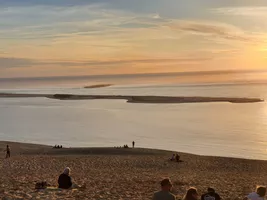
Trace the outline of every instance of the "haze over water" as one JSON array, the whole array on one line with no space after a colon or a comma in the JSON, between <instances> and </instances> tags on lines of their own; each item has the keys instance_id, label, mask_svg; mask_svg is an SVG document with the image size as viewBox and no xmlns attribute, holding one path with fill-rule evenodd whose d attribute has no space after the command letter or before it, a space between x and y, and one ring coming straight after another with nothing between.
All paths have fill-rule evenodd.
<instances>
[{"instance_id":1,"label":"haze over water","mask_svg":"<svg viewBox=\"0 0 267 200\"><path fill-rule=\"evenodd\" d=\"M132 104L119 100L94 100L64 101L42 98L5 98L0 100L0 134L1 140L6 140L39 143L52 145L59 144L66 146L121 146L127 143L129 146L134 139L137 146L144 147L173 150L197 154L262 159L267 159L267 102L246 104L214 103L170 104ZM0 92L35 93L53 94L57 93L80 94L140 95L184 96L231 97L254 97L267 99L267 89L266 84L218 84L213 85L159 84L147 84L137 85L115 85L111 87L92 89L85 89L81 87L63 88L55 87L32 89L1 89Z\"/></svg>"}]
</instances>

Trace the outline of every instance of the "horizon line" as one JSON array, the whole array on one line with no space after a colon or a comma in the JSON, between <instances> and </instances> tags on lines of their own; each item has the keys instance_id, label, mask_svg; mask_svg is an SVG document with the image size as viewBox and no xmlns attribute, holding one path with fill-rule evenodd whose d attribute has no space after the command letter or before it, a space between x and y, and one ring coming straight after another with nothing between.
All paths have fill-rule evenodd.
<instances>
[{"instance_id":1,"label":"horizon line","mask_svg":"<svg viewBox=\"0 0 267 200\"><path fill-rule=\"evenodd\" d=\"M33 77L10 77L0 78L1 81L10 80L53 80L59 78L57 79L84 78L100 78L111 77L115 77L119 78L119 76L128 77L134 77L132 76L141 77L146 77L167 76L184 76L205 75L213 75L224 74L224 75L228 74L249 73L254 73L267 72L267 70L263 69L258 69L260 70L220 70L200 71L193 71L173 72L153 73L146 73L116 74L104 74L88 75L84 75L64 76L43 76L37 77L39 76Z\"/></svg>"}]
</instances>

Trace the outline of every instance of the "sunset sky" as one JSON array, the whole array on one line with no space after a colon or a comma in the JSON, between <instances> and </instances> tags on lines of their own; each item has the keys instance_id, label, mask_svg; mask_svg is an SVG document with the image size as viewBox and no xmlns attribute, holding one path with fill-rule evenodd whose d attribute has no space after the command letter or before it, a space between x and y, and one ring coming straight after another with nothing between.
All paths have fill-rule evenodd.
<instances>
[{"instance_id":1,"label":"sunset sky","mask_svg":"<svg viewBox=\"0 0 267 200\"><path fill-rule=\"evenodd\" d=\"M199 71L234 70L254 70L267 68L267 0L261 0L41 0L0 0L0 78L19 77L66 76L106 74L125 74Z\"/></svg>"}]
</instances>

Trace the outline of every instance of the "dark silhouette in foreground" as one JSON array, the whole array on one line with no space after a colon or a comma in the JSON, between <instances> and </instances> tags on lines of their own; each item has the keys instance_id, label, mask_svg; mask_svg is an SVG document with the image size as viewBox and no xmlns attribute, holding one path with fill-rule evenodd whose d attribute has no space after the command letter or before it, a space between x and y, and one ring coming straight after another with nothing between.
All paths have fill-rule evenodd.
<instances>
[{"instance_id":1,"label":"dark silhouette in foreground","mask_svg":"<svg viewBox=\"0 0 267 200\"><path fill-rule=\"evenodd\" d=\"M135 146L135 141L133 141L132 144L132 148L136 147Z\"/></svg>"},{"instance_id":2,"label":"dark silhouette in foreground","mask_svg":"<svg viewBox=\"0 0 267 200\"><path fill-rule=\"evenodd\" d=\"M201 196L201 200L221 200L221 197L214 191L216 190L212 188L208 188L207 191L207 193L206 193Z\"/></svg>"},{"instance_id":3,"label":"dark silhouette in foreground","mask_svg":"<svg viewBox=\"0 0 267 200\"><path fill-rule=\"evenodd\" d=\"M187 191L186 195L184 196L183 200L198 200L198 193L196 188L189 188Z\"/></svg>"}]
</instances>

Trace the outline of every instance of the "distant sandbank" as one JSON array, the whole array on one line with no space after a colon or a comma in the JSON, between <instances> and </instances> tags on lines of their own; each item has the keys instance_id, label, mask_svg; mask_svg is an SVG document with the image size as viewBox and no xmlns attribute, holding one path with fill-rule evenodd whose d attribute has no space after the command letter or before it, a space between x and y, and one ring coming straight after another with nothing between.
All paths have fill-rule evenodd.
<instances>
[{"instance_id":1,"label":"distant sandbank","mask_svg":"<svg viewBox=\"0 0 267 200\"><path fill-rule=\"evenodd\" d=\"M97 84L93 85L89 85L84 87L86 89L90 89L99 88L112 86L114 84Z\"/></svg>"},{"instance_id":2,"label":"distant sandbank","mask_svg":"<svg viewBox=\"0 0 267 200\"><path fill-rule=\"evenodd\" d=\"M55 99L62 100L96 100L101 99L112 100L117 99L125 100L130 103L152 103L156 104L167 103L200 103L219 102L242 103L251 103L262 102L265 100L258 98L243 98L221 97L188 97L176 96L178 97L172 96L141 96L119 95L84 95L62 94L25 94L5 93L0 93L0 98L21 98L38 97L42 97Z\"/></svg>"}]
</instances>

